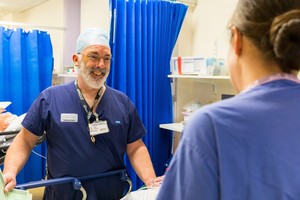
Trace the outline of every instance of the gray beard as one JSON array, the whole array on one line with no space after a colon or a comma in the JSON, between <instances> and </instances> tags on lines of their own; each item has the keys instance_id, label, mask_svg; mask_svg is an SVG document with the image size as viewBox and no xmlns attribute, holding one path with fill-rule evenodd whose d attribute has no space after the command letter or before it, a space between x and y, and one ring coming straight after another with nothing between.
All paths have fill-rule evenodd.
<instances>
[{"instance_id":1,"label":"gray beard","mask_svg":"<svg viewBox=\"0 0 300 200\"><path fill-rule=\"evenodd\" d=\"M82 78L85 84L94 89L100 89L105 83L109 73L107 72L106 71L105 78L104 76L101 80L97 80L93 79L91 75L90 74L90 70L86 69L85 63L81 62L80 67L78 70L78 74L81 75Z\"/></svg>"}]
</instances>

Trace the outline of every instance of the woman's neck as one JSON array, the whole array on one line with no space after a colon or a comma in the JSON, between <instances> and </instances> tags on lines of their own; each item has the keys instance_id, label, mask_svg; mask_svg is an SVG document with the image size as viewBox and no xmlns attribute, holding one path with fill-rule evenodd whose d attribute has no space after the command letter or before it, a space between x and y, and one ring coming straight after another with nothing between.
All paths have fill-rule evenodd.
<instances>
[{"instance_id":1,"label":"woman's neck","mask_svg":"<svg viewBox=\"0 0 300 200\"><path fill-rule=\"evenodd\" d=\"M274 75L280 73L282 73L282 71L278 65L275 61L269 61L271 60L265 58L263 54L259 51L252 51L252 53L247 53L249 54L245 55L241 64L241 70L242 90L243 90L253 83L254 82L268 76Z\"/></svg>"}]
</instances>

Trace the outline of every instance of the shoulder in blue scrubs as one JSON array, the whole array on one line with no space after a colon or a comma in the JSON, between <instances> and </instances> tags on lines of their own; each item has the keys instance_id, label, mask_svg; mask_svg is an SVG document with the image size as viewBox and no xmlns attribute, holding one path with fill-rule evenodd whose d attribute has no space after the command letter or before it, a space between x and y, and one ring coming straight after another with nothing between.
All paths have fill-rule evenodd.
<instances>
[{"instance_id":1,"label":"shoulder in blue scrubs","mask_svg":"<svg viewBox=\"0 0 300 200\"><path fill-rule=\"evenodd\" d=\"M184 128L183 135L167 171L158 195L158 200L195 200L296 200L300 199L299 185L300 181L300 147L299 143L300 139L300 81L297 77L300 67L300 0L239 0L230 21L229 26L230 37L227 63L232 84L237 93L235 97L202 107L193 115Z\"/></svg>"}]
</instances>

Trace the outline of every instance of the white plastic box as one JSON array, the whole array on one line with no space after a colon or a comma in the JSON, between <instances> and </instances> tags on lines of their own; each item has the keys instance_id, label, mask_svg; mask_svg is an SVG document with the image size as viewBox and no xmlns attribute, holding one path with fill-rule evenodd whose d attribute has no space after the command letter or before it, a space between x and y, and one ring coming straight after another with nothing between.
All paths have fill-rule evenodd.
<instances>
[{"instance_id":1,"label":"white plastic box","mask_svg":"<svg viewBox=\"0 0 300 200\"><path fill-rule=\"evenodd\" d=\"M170 62L171 68L171 73L174 74L185 74L206 75L210 76L215 75L227 75L227 71L225 66L225 62L223 58L217 58L211 57L207 58L201 57L172 57Z\"/></svg>"},{"instance_id":2,"label":"white plastic box","mask_svg":"<svg viewBox=\"0 0 300 200\"><path fill-rule=\"evenodd\" d=\"M172 57L171 62L171 70L172 74L199 74L206 66L206 62L205 58L195 57Z\"/></svg>"}]
</instances>

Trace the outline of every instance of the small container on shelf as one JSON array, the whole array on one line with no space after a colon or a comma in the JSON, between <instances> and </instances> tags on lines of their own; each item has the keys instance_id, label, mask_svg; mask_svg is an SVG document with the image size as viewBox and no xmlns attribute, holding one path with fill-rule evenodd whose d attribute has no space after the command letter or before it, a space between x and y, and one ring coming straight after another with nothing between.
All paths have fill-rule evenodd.
<instances>
[{"instance_id":1,"label":"small container on shelf","mask_svg":"<svg viewBox=\"0 0 300 200\"><path fill-rule=\"evenodd\" d=\"M78 73L78 67L76 66L72 66L68 67L64 67L64 73L70 75L77 75Z\"/></svg>"},{"instance_id":2,"label":"small container on shelf","mask_svg":"<svg viewBox=\"0 0 300 200\"><path fill-rule=\"evenodd\" d=\"M183 110L185 111L182 112L183 118L183 122L186 123L190 118L195 111L199 109L202 105L199 101L195 100L193 101L192 101L183 106Z\"/></svg>"},{"instance_id":3,"label":"small container on shelf","mask_svg":"<svg viewBox=\"0 0 300 200\"><path fill-rule=\"evenodd\" d=\"M172 57L170 63L170 70L173 76L174 75L183 75L214 76L227 76L228 74L225 64L225 59L223 58L209 57L183 57L179 56L177 57Z\"/></svg>"}]
</instances>

